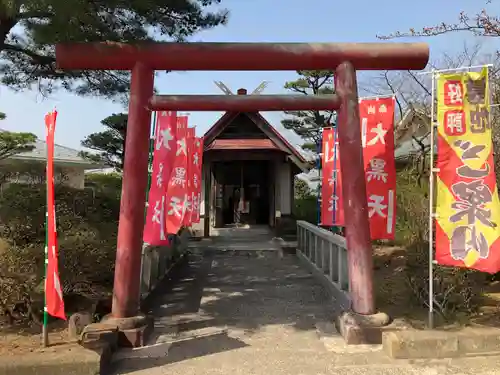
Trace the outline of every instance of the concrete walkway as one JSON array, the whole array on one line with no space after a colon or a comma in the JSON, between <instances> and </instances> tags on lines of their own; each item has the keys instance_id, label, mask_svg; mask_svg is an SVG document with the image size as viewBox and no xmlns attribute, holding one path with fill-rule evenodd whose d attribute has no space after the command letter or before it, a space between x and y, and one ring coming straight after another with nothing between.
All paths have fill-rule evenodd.
<instances>
[{"instance_id":1,"label":"concrete walkway","mask_svg":"<svg viewBox=\"0 0 500 375\"><path fill-rule=\"evenodd\" d=\"M299 264L294 256L279 257L275 251L259 252L236 251L225 253L208 253L192 256L190 264L180 277L177 283L161 293L155 302L152 312L156 318L155 333L150 346L135 350L120 351L115 357L116 374L147 375L213 375L255 375L386 374L416 374L420 375L469 374L483 375L500 374L500 360L495 357L431 362L396 362L386 357L378 347L346 347L339 336L319 337L317 327L327 326L332 320L334 307L325 292Z\"/></svg>"}]
</instances>

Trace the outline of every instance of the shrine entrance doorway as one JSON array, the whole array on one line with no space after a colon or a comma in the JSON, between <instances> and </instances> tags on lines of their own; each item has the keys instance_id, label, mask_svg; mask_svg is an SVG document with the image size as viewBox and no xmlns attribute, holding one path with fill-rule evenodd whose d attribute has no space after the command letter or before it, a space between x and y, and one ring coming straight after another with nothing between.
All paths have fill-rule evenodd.
<instances>
[{"instance_id":1,"label":"shrine entrance doorway","mask_svg":"<svg viewBox=\"0 0 500 375\"><path fill-rule=\"evenodd\" d=\"M251 225L274 225L271 201L274 203L274 192L271 175L271 163L267 160L243 160L239 161L228 161L214 162L213 166L214 172L215 192L212 205L215 209L215 228L230 226Z\"/></svg>"}]
</instances>

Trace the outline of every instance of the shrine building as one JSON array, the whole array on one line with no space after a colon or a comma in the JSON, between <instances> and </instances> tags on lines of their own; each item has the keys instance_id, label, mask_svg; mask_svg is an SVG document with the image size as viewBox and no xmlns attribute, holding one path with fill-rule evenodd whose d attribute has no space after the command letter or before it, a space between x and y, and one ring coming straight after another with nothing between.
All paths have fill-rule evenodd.
<instances>
[{"instance_id":1,"label":"shrine building","mask_svg":"<svg viewBox=\"0 0 500 375\"><path fill-rule=\"evenodd\" d=\"M202 195L200 205L201 218L199 223L192 228L197 234L206 237L217 235L217 228L245 226L267 226L275 228L291 217L294 200L294 179L297 174L309 172L313 165L272 126L260 113L238 112L226 112L204 135L204 144L202 182ZM247 95L246 89L239 89L237 95Z\"/></svg>"}]
</instances>

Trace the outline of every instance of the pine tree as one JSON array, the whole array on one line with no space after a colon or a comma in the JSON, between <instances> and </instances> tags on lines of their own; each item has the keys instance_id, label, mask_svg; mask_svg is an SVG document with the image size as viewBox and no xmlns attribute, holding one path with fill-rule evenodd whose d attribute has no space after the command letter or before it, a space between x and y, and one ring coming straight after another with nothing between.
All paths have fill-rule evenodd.
<instances>
[{"instance_id":1,"label":"pine tree","mask_svg":"<svg viewBox=\"0 0 500 375\"><path fill-rule=\"evenodd\" d=\"M128 115L124 113L118 113L107 117L100 122L106 129L105 131L93 133L87 136L81 143L82 146L99 152L96 154L83 151L79 155L92 161L101 163L120 171L123 169L125 153L125 144Z\"/></svg>"},{"instance_id":2,"label":"pine tree","mask_svg":"<svg viewBox=\"0 0 500 375\"><path fill-rule=\"evenodd\" d=\"M303 148L316 152L317 145L321 140L322 129L331 125L334 120L334 111L310 111L285 111L286 118L282 121L283 127L294 132L304 140ZM284 88L292 92L307 95L334 94L333 77L333 71L297 71L299 77L293 81L286 82Z\"/></svg>"},{"instance_id":3,"label":"pine tree","mask_svg":"<svg viewBox=\"0 0 500 375\"><path fill-rule=\"evenodd\" d=\"M219 4L223 0L135 0L127 1L105 0L98 1L84 0L1 0L0 5L0 52L2 60L0 64L0 83L17 90L31 89L35 84L42 93L48 94L56 89L61 88L80 95L97 95L109 98L126 98L129 88L129 72L107 71L61 71L56 69L55 60L54 45L59 42L113 41L118 42L132 42L170 39L176 41L183 41L197 32L225 24L228 18L228 12L223 9L219 11L213 10L214 5Z\"/></svg>"}]
</instances>

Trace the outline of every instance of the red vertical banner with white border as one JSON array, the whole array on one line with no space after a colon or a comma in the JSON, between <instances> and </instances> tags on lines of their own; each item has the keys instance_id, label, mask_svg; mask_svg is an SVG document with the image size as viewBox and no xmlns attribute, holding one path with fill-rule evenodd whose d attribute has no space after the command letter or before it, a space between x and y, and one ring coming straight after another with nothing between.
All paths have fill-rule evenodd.
<instances>
[{"instance_id":1,"label":"red vertical banner with white border","mask_svg":"<svg viewBox=\"0 0 500 375\"><path fill-rule=\"evenodd\" d=\"M336 129L332 128L325 128L323 131L322 146L322 161L321 202L321 221L320 225L327 226L332 226L336 225L341 226L344 224L344 213L342 207L342 196L341 182L340 165L338 141L336 134Z\"/></svg>"},{"instance_id":2,"label":"red vertical banner with white border","mask_svg":"<svg viewBox=\"0 0 500 375\"><path fill-rule=\"evenodd\" d=\"M195 137L193 144L193 156L192 160L193 174L193 184L192 207L192 223L200 223L200 210L202 187L202 174L203 152L203 137Z\"/></svg>"},{"instance_id":3,"label":"red vertical banner with white border","mask_svg":"<svg viewBox=\"0 0 500 375\"><path fill-rule=\"evenodd\" d=\"M159 246L168 245L169 241L165 230L166 192L171 172L173 167L176 149L176 140L177 118L176 112L168 111L158 112L155 134L151 183L148 198L148 204L143 237L143 242L153 246Z\"/></svg>"},{"instance_id":4,"label":"red vertical banner with white border","mask_svg":"<svg viewBox=\"0 0 500 375\"><path fill-rule=\"evenodd\" d=\"M195 133L195 128L188 128L186 134L187 160L186 168L187 182L187 197L186 208L184 217L183 222L183 226L187 227L191 225L192 221L193 191L194 188L193 183L193 174L194 170L192 165Z\"/></svg>"},{"instance_id":5,"label":"red vertical banner with white border","mask_svg":"<svg viewBox=\"0 0 500 375\"><path fill-rule=\"evenodd\" d=\"M393 240L395 233L396 203L396 180L394 130L394 119L395 101L394 97L371 99L360 99L359 106L363 152L365 168L368 210L371 236L372 240Z\"/></svg>"},{"instance_id":6,"label":"red vertical banner with white border","mask_svg":"<svg viewBox=\"0 0 500 375\"><path fill-rule=\"evenodd\" d=\"M168 234L177 234L180 229L183 225L188 199L187 195L188 189L187 182L188 178L187 171L188 155L187 148L188 116L179 116L177 119L176 149L174 162L167 189L166 200L167 205L166 210L166 224L165 229Z\"/></svg>"},{"instance_id":7,"label":"red vertical banner with white border","mask_svg":"<svg viewBox=\"0 0 500 375\"><path fill-rule=\"evenodd\" d=\"M46 176L47 200L47 210L46 214L47 224L46 263L45 296L45 303L46 313L54 317L66 320L65 310L62 289L59 276L58 263L58 254L57 231L55 208L54 173L54 155L55 139L54 141L57 114L57 110L45 115L47 155Z\"/></svg>"},{"instance_id":8,"label":"red vertical banner with white border","mask_svg":"<svg viewBox=\"0 0 500 375\"><path fill-rule=\"evenodd\" d=\"M371 240L394 239L395 233L396 203L396 173L394 153L395 149L394 138L394 120L395 100L394 96L384 98L360 99L359 108L364 165L366 180L367 198L371 237ZM344 226L343 203L339 198L338 210L340 214L336 216L333 225ZM342 196L342 189L340 168L338 167L335 188L337 198ZM337 151L337 161L341 154ZM325 194L330 194L330 191L325 191ZM328 221L325 225L332 225Z\"/></svg>"}]
</instances>

